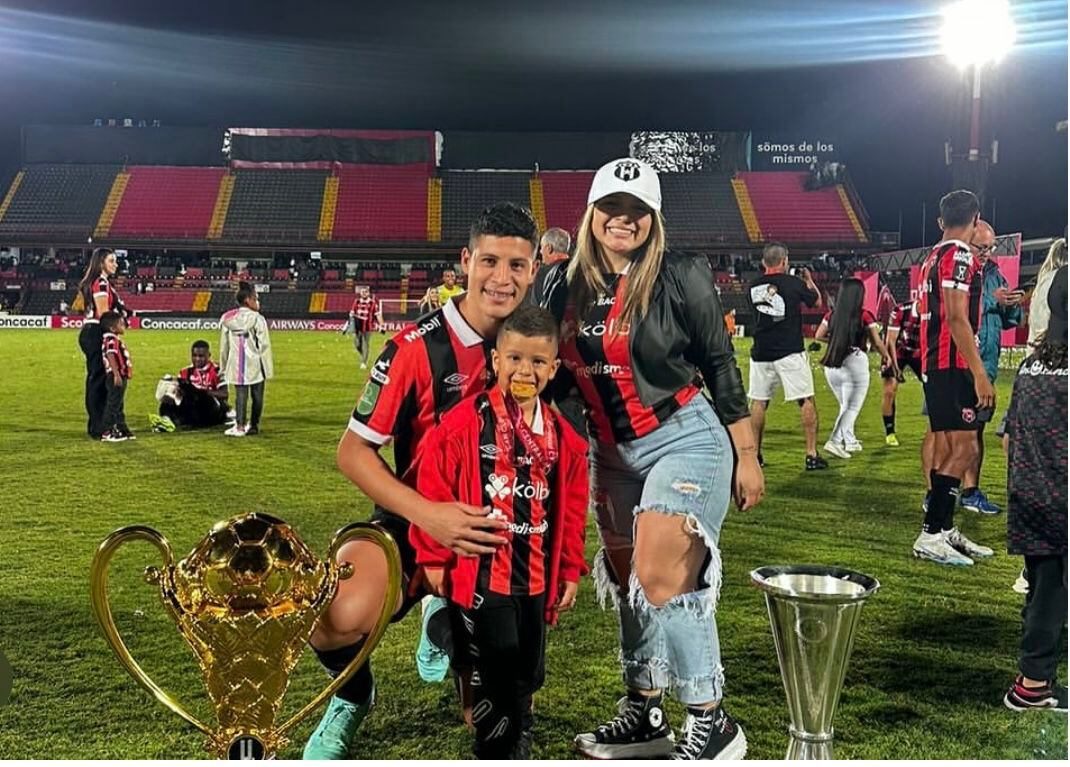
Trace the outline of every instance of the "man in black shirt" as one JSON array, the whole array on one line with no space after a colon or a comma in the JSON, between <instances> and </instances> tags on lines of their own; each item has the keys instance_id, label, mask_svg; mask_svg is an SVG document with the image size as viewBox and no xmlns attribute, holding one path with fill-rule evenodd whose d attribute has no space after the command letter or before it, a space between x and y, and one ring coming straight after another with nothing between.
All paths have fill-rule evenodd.
<instances>
[{"instance_id":1,"label":"man in black shirt","mask_svg":"<svg viewBox=\"0 0 1070 767\"><path fill-rule=\"evenodd\" d=\"M781 243L770 243L764 248L762 259L764 274L749 285L749 296L755 312L755 331L751 354L748 395L751 400L751 412L761 461L761 446L766 410L778 385L783 386L785 401L799 402L806 443L805 469L811 470L828 468L827 462L817 454L816 441L818 423L812 371L803 343L801 305L821 307L821 296L807 269L799 269L799 277L788 273L788 249Z\"/></svg>"}]
</instances>

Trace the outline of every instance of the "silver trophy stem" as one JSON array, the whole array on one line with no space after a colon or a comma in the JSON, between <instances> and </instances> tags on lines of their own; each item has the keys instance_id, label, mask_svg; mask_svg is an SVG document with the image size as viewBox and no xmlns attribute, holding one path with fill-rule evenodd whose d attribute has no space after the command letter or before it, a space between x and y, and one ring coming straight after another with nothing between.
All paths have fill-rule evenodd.
<instances>
[{"instance_id":1,"label":"silver trophy stem","mask_svg":"<svg viewBox=\"0 0 1070 767\"><path fill-rule=\"evenodd\" d=\"M863 604L880 586L873 577L836 567L799 565L763 567L751 572L752 582L764 591L791 720L787 759L833 759L833 721Z\"/></svg>"}]
</instances>

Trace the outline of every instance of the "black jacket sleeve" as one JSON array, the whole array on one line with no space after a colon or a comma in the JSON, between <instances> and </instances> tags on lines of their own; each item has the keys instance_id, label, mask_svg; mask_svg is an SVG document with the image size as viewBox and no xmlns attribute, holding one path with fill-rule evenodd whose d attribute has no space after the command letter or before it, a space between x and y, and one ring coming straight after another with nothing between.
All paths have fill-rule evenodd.
<instances>
[{"instance_id":1,"label":"black jacket sleeve","mask_svg":"<svg viewBox=\"0 0 1070 767\"><path fill-rule=\"evenodd\" d=\"M683 296L682 314L690 339L685 357L699 369L713 398L714 407L722 423L727 426L750 415L740 372L736 363L731 339L724 321L724 313L720 299L715 289L712 271L704 259L692 258L682 262L682 272L678 287Z\"/></svg>"}]
</instances>

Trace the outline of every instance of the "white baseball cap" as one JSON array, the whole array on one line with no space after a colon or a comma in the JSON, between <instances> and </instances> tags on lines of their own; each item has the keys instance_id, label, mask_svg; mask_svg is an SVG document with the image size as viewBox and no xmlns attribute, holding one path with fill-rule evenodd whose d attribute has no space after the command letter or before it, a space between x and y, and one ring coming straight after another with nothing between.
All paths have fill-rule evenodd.
<instances>
[{"instance_id":1,"label":"white baseball cap","mask_svg":"<svg viewBox=\"0 0 1070 767\"><path fill-rule=\"evenodd\" d=\"M607 196L621 192L633 195L655 211L660 211L662 200L660 184L657 173L652 166L640 160L629 158L621 158L603 165L595 174L588 197L588 205Z\"/></svg>"}]
</instances>

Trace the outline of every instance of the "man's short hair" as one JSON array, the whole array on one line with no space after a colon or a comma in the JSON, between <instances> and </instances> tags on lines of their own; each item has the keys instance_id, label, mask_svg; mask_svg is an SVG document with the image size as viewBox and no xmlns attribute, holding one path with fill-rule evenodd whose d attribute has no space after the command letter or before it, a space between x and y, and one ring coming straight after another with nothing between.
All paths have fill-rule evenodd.
<instances>
[{"instance_id":1,"label":"man's short hair","mask_svg":"<svg viewBox=\"0 0 1070 767\"><path fill-rule=\"evenodd\" d=\"M122 315L114 311L109 311L100 316L100 326L106 331L111 331L122 323L123 319Z\"/></svg>"},{"instance_id":2,"label":"man's short hair","mask_svg":"<svg viewBox=\"0 0 1070 767\"><path fill-rule=\"evenodd\" d=\"M940 217L945 228L956 228L969 225L980 212L979 200L975 194L968 190L956 190L945 195L940 201Z\"/></svg>"},{"instance_id":3,"label":"man's short hair","mask_svg":"<svg viewBox=\"0 0 1070 767\"><path fill-rule=\"evenodd\" d=\"M206 340L200 339L193 342L191 346L191 352L199 349L203 349L207 352L210 352L210 345Z\"/></svg>"},{"instance_id":4,"label":"man's short hair","mask_svg":"<svg viewBox=\"0 0 1070 767\"><path fill-rule=\"evenodd\" d=\"M763 248L762 259L763 265L769 268L774 268L783 264L787 258L789 252L787 246L779 242L770 242Z\"/></svg>"},{"instance_id":5,"label":"man's short hair","mask_svg":"<svg viewBox=\"0 0 1070 767\"><path fill-rule=\"evenodd\" d=\"M553 252L564 253L568 253L571 245L571 237L567 231L558 227L552 227L545 232L541 239L541 244L548 244Z\"/></svg>"},{"instance_id":6,"label":"man's short hair","mask_svg":"<svg viewBox=\"0 0 1070 767\"><path fill-rule=\"evenodd\" d=\"M470 227L468 249L474 251L477 240L482 236L517 237L527 240L535 250L538 245L538 228L530 209L512 202L499 202L482 210Z\"/></svg>"},{"instance_id":7,"label":"man's short hair","mask_svg":"<svg viewBox=\"0 0 1070 767\"><path fill-rule=\"evenodd\" d=\"M244 306L246 302L255 296L255 290L252 284L244 281L240 282L235 295L236 304L239 306Z\"/></svg>"},{"instance_id":8,"label":"man's short hair","mask_svg":"<svg viewBox=\"0 0 1070 767\"><path fill-rule=\"evenodd\" d=\"M559 339L559 326L552 313L547 310L537 306L526 304L518 308L505 320L498 333L498 338L502 338L506 332L512 332L527 338L535 338L542 337L551 339L556 343Z\"/></svg>"}]
</instances>

